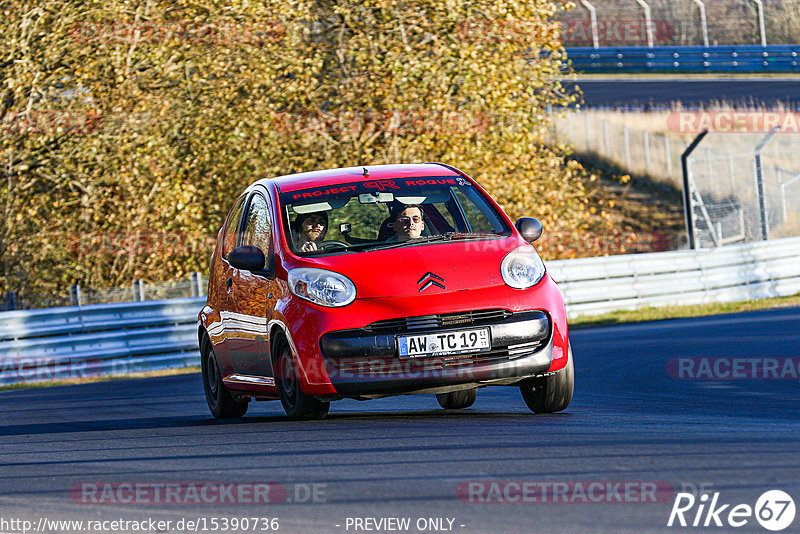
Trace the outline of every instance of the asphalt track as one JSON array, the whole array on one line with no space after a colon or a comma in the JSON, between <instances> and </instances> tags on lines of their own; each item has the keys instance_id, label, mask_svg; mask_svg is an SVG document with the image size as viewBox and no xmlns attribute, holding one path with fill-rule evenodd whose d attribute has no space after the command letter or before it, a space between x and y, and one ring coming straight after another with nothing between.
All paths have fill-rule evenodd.
<instances>
[{"instance_id":1,"label":"asphalt track","mask_svg":"<svg viewBox=\"0 0 800 534\"><path fill-rule=\"evenodd\" d=\"M583 92L585 106L591 108L611 108L618 107L627 109L670 108L678 101L684 109L704 107L711 103L723 103L739 108L773 108L781 106L796 110L800 108L800 76L792 78L697 78L679 79L673 76L658 78L579 78L577 84ZM575 83L569 82L564 84L571 88Z\"/></svg>"},{"instance_id":2,"label":"asphalt track","mask_svg":"<svg viewBox=\"0 0 800 534\"><path fill-rule=\"evenodd\" d=\"M208 415L198 374L0 393L2 447L0 454L0 520L30 519L131 520L154 518L173 521L206 518L206 532L223 532L211 527L211 518L278 517L281 532L418 532L414 524L421 518L450 518L454 524L426 532L631 532L710 531L766 532L752 518L744 528L666 528L676 491L697 488L719 493L720 502L753 504L764 491L781 488L800 505L800 384L798 379L679 379L670 375L670 359L686 357L763 358L800 356L800 307L743 314L578 330L571 335L575 356L577 392L567 413L533 416L515 388L482 388L473 408L457 412L442 411L431 396L399 397L366 402L344 401L334 404L327 420L315 422L286 422L278 403L257 403L242 421L215 421ZM278 483L288 491L288 502L269 504L87 504L71 501L68 491L85 483L195 483L206 482ZM611 489L610 502L588 503L568 492L569 502L482 503L459 499L457 489L472 481L562 482L586 488L589 483L660 481L669 491L654 502L620 502ZM410 518L412 528L405 530L346 528L348 518ZM307 496L311 484L319 484L316 500ZM800 528L798 518L786 532ZM7 524L0 531L19 533Z\"/></svg>"}]
</instances>

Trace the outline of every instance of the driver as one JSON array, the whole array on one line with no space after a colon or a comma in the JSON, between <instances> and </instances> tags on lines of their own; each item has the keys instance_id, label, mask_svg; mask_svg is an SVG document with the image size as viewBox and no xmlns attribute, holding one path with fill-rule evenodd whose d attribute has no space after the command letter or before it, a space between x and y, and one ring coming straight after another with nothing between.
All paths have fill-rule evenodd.
<instances>
[{"instance_id":1,"label":"driver","mask_svg":"<svg viewBox=\"0 0 800 534\"><path fill-rule=\"evenodd\" d=\"M424 230L423 212L421 206L417 204L411 204L407 205L402 205L394 209L391 214L392 226L396 234L389 239L395 241L403 242L419 238Z\"/></svg>"},{"instance_id":2,"label":"driver","mask_svg":"<svg viewBox=\"0 0 800 534\"><path fill-rule=\"evenodd\" d=\"M298 251L305 252L314 251L322 248L322 242L327 231L328 225L328 216L326 211L301 214L297 214L292 225L295 245Z\"/></svg>"}]
</instances>

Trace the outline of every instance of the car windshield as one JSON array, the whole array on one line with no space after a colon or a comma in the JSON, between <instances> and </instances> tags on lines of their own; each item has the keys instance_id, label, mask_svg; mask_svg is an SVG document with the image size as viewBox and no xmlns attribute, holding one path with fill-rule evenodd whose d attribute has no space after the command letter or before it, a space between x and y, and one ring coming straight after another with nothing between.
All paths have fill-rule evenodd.
<instances>
[{"instance_id":1,"label":"car windshield","mask_svg":"<svg viewBox=\"0 0 800 534\"><path fill-rule=\"evenodd\" d=\"M281 193L280 198L287 231L287 241L294 252L300 255L322 255L346 252L362 252L387 248L414 246L451 240L492 239L510 235L511 229L478 189L462 177L439 177L370 180L318 187Z\"/></svg>"}]
</instances>

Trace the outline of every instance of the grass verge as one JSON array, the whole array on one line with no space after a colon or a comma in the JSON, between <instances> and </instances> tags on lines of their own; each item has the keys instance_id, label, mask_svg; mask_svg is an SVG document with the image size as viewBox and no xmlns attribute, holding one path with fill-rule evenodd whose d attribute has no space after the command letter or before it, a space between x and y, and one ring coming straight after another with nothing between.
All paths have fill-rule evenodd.
<instances>
[{"instance_id":1,"label":"grass verge","mask_svg":"<svg viewBox=\"0 0 800 534\"><path fill-rule=\"evenodd\" d=\"M580 317L569 321L570 329L578 329L619 324L652 321L667 319L697 317L759 310L800 306L800 293L792 296L734 302L716 303L704 305L654 307L635 310L623 310L600 315Z\"/></svg>"},{"instance_id":2,"label":"grass verge","mask_svg":"<svg viewBox=\"0 0 800 534\"><path fill-rule=\"evenodd\" d=\"M194 366L192 367L187 367L154 371L134 373L109 375L90 377L73 378L49 381L33 382L29 382L5 385L0 385L0 391L24 389L66 385L83 384L137 378L143 378L178 375L200 372L200 366Z\"/></svg>"}]
</instances>

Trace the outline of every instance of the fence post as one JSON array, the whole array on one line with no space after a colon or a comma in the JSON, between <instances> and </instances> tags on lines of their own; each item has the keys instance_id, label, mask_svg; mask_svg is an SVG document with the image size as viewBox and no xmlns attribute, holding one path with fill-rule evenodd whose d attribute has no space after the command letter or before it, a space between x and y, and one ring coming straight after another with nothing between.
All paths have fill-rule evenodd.
<instances>
[{"instance_id":1,"label":"fence post","mask_svg":"<svg viewBox=\"0 0 800 534\"><path fill-rule=\"evenodd\" d=\"M708 130L703 130L692 142L683 153L681 157L683 180L683 192L685 219L689 248L694 250L696 247L694 232L693 209L690 188L690 176L689 171L688 158L692 152L700 143L704 137L708 134Z\"/></svg>"},{"instance_id":2,"label":"fence post","mask_svg":"<svg viewBox=\"0 0 800 534\"><path fill-rule=\"evenodd\" d=\"M631 173L631 159L630 146L629 131L627 126L624 126L623 128L624 148L626 165L626 169Z\"/></svg>"},{"instance_id":3,"label":"fence post","mask_svg":"<svg viewBox=\"0 0 800 534\"><path fill-rule=\"evenodd\" d=\"M667 169L667 175L672 179L672 168L671 153L670 140L668 136L664 136L665 152L666 163Z\"/></svg>"},{"instance_id":4,"label":"fence post","mask_svg":"<svg viewBox=\"0 0 800 534\"><path fill-rule=\"evenodd\" d=\"M766 203L764 195L763 176L761 157L760 152L756 152L754 159L755 182L759 211L761 234L762 241L768 240L768 224L766 216Z\"/></svg>"},{"instance_id":5,"label":"fence post","mask_svg":"<svg viewBox=\"0 0 800 534\"><path fill-rule=\"evenodd\" d=\"M738 211L739 211L740 234L746 242L747 238L746 229L744 214L744 210L740 207Z\"/></svg>"},{"instance_id":6,"label":"fence post","mask_svg":"<svg viewBox=\"0 0 800 534\"><path fill-rule=\"evenodd\" d=\"M591 133L590 122L588 113L584 112L584 122L586 142L586 150L587 152L591 151Z\"/></svg>"},{"instance_id":7,"label":"fence post","mask_svg":"<svg viewBox=\"0 0 800 534\"><path fill-rule=\"evenodd\" d=\"M133 288L132 286L133 291L134 301L138 302L140 301L144 301L144 296L143 283L141 279L133 280Z\"/></svg>"},{"instance_id":8,"label":"fence post","mask_svg":"<svg viewBox=\"0 0 800 534\"><path fill-rule=\"evenodd\" d=\"M730 155L728 155L728 166L731 194L733 194L736 190L734 178L734 172L733 157Z\"/></svg>"},{"instance_id":9,"label":"fence post","mask_svg":"<svg viewBox=\"0 0 800 534\"><path fill-rule=\"evenodd\" d=\"M580 0L583 6L590 12L591 28L593 47L595 49L599 48L598 23L597 21L596 10L592 4L586 0Z\"/></svg>"},{"instance_id":10,"label":"fence post","mask_svg":"<svg viewBox=\"0 0 800 534\"><path fill-rule=\"evenodd\" d=\"M782 180L782 172L780 168L776 166L777 181L779 185L781 202L782 208L782 222L785 222L787 219L787 210L785 194L785 186Z\"/></svg>"},{"instance_id":11,"label":"fence post","mask_svg":"<svg viewBox=\"0 0 800 534\"><path fill-rule=\"evenodd\" d=\"M192 290L192 296L197 297L204 296L204 292L202 282L202 274L198 272L194 272L190 275Z\"/></svg>"},{"instance_id":12,"label":"fence post","mask_svg":"<svg viewBox=\"0 0 800 534\"><path fill-rule=\"evenodd\" d=\"M786 198L785 189L785 184L781 183L780 186L780 190L782 207L782 211L783 217L782 222L786 222L788 218L788 214Z\"/></svg>"},{"instance_id":13,"label":"fence post","mask_svg":"<svg viewBox=\"0 0 800 534\"><path fill-rule=\"evenodd\" d=\"M70 286L70 300L72 306L82 306L82 299L80 285L78 284L74 284Z\"/></svg>"},{"instance_id":14,"label":"fence post","mask_svg":"<svg viewBox=\"0 0 800 534\"><path fill-rule=\"evenodd\" d=\"M777 132L777 128L775 128L762 139L756 147L755 152L755 175L757 196L758 198L761 230L762 240L768 240L769 229L768 225L766 200L764 192L763 173L761 157L761 153L763 149Z\"/></svg>"},{"instance_id":15,"label":"fence post","mask_svg":"<svg viewBox=\"0 0 800 534\"><path fill-rule=\"evenodd\" d=\"M764 12L763 0L752 0L757 4L758 20L761 46L767 47L767 42L765 29Z\"/></svg>"},{"instance_id":16,"label":"fence post","mask_svg":"<svg viewBox=\"0 0 800 534\"><path fill-rule=\"evenodd\" d=\"M643 0L634 0L644 9L646 30L647 44L648 48L653 48L654 46L653 27L651 15L651 11L649 5Z\"/></svg>"},{"instance_id":17,"label":"fence post","mask_svg":"<svg viewBox=\"0 0 800 534\"><path fill-rule=\"evenodd\" d=\"M13 311L17 309L17 292L7 292L5 296L5 311Z\"/></svg>"},{"instance_id":18,"label":"fence post","mask_svg":"<svg viewBox=\"0 0 800 534\"><path fill-rule=\"evenodd\" d=\"M693 0L695 4L699 5L700 11L700 15L704 46L709 48L709 40L707 20L705 6L702 0Z\"/></svg>"}]
</instances>

